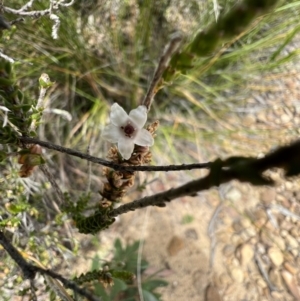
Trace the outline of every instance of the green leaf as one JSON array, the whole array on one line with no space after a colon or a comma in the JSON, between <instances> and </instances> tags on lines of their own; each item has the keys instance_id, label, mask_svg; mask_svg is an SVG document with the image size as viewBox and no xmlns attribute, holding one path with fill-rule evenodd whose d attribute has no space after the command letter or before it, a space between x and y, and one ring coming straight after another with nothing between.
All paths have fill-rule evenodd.
<instances>
[{"instance_id":1,"label":"green leaf","mask_svg":"<svg viewBox=\"0 0 300 301\"><path fill-rule=\"evenodd\" d=\"M101 267L100 262L100 258L98 254L97 254L93 257L92 262L91 270L93 271L94 270L99 270Z\"/></svg>"},{"instance_id":2,"label":"green leaf","mask_svg":"<svg viewBox=\"0 0 300 301\"><path fill-rule=\"evenodd\" d=\"M148 291L152 291L156 289L156 288L168 286L169 283L167 281L159 279L149 279L151 280L146 280L146 281L142 283L142 288Z\"/></svg>"},{"instance_id":3,"label":"green leaf","mask_svg":"<svg viewBox=\"0 0 300 301\"><path fill-rule=\"evenodd\" d=\"M161 301L155 296L156 295L148 291L143 289L142 291L144 299L144 301Z\"/></svg>"},{"instance_id":4,"label":"green leaf","mask_svg":"<svg viewBox=\"0 0 300 301\"><path fill-rule=\"evenodd\" d=\"M111 290L110 294L111 300L114 300L115 297L117 297L117 295L121 292L126 290L128 286L127 285L124 281L120 280L121 279L114 278L114 284L111 288Z\"/></svg>"},{"instance_id":5,"label":"green leaf","mask_svg":"<svg viewBox=\"0 0 300 301\"><path fill-rule=\"evenodd\" d=\"M121 240L119 239L120 238L116 239L114 244L115 250L115 254L119 252L122 252L123 251L122 246Z\"/></svg>"}]
</instances>

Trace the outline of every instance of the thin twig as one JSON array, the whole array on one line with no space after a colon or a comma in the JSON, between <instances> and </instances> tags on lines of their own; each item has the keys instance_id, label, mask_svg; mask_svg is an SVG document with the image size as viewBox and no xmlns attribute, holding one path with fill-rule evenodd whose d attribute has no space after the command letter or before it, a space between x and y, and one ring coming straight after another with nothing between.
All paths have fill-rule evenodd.
<instances>
[{"instance_id":1,"label":"thin twig","mask_svg":"<svg viewBox=\"0 0 300 301\"><path fill-rule=\"evenodd\" d=\"M191 181L181 186L150 196L122 205L109 213L109 217L115 217L122 214L149 206L157 206L162 207L166 205L165 203L177 198L185 196L193 196L198 192L210 189L232 180L238 180L241 182L246 182L262 186L274 183L270 179L264 178L260 175L265 171L271 168L284 168L288 175L295 167L299 166L300 140L299 140L288 146L281 147L277 150L268 154L263 158L247 160L241 161L237 163L227 166L228 162L232 162L232 159L236 160L236 157L229 158L224 164L218 167L218 160L211 164L211 172L206 177ZM258 177L261 182L257 182L257 177Z\"/></svg>"},{"instance_id":2,"label":"thin twig","mask_svg":"<svg viewBox=\"0 0 300 301\"><path fill-rule=\"evenodd\" d=\"M272 284L268 275L265 268L264 267L261 259L257 251L256 250L254 258L260 273L262 275L266 282L271 292L274 291L278 291L278 288Z\"/></svg>"},{"instance_id":3,"label":"thin twig","mask_svg":"<svg viewBox=\"0 0 300 301\"><path fill-rule=\"evenodd\" d=\"M182 170L203 169L208 169L210 166L210 162L206 163L184 164L180 165L158 166L127 166L121 165L99 158L68 148L63 147L49 142L39 140L34 138L24 137L19 136L19 140L23 143L28 144L37 144L46 148L54 150L87 160L88 161L105 166L109 167L116 170L137 171L177 171Z\"/></svg>"},{"instance_id":4,"label":"thin twig","mask_svg":"<svg viewBox=\"0 0 300 301\"><path fill-rule=\"evenodd\" d=\"M178 49L182 40L182 37L178 34L180 33L176 33L172 38L170 42L166 47L161 57L157 67L155 71L149 87L145 97L142 103L142 104L146 106L148 110L148 112L150 108L154 97L157 92L159 87L158 86L161 80L162 75L168 66L171 59Z\"/></svg>"},{"instance_id":5,"label":"thin twig","mask_svg":"<svg viewBox=\"0 0 300 301\"><path fill-rule=\"evenodd\" d=\"M224 204L221 202L217 207L214 212L208 226L208 235L210 239L210 258L209 260L210 268L213 268L215 253L217 243L216 239L216 235L215 231L217 220L219 214L223 208Z\"/></svg>"},{"instance_id":6,"label":"thin twig","mask_svg":"<svg viewBox=\"0 0 300 301\"><path fill-rule=\"evenodd\" d=\"M37 272L41 273L40 274L49 276L62 282L64 286L73 290L81 295L85 297L90 301L98 301L101 299L96 297L84 289L79 287L75 282L66 279L62 276L50 270L41 268L28 263L22 256L19 251L15 248L5 236L1 230L0 232L0 243L14 261L18 264L22 271L25 278L31 280L33 280Z\"/></svg>"},{"instance_id":7,"label":"thin twig","mask_svg":"<svg viewBox=\"0 0 300 301\"><path fill-rule=\"evenodd\" d=\"M5 236L3 232L1 230L0 232L0 243L10 256L18 265L21 269L23 273L25 279L34 279L36 272L36 270L34 270L33 266L29 265L25 259L24 259L20 253L10 242Z\"/></svg>"}]
</instances>

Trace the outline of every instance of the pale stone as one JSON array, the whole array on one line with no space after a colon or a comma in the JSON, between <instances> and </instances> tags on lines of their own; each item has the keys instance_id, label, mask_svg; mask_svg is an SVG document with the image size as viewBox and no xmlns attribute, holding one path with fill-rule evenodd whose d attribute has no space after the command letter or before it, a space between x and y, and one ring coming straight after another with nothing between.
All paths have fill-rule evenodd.
<instances>
[{"instance_id":1,"label":"pale stone","mask_svg":"<svg viewBox=\"0 0 300 301\"><path fill-rule=\"evenodd\" d=\"M243 241L243 240L240 235L236 234L234 234L233 236L232 234L231 240L234 245L238 245L242 243Z\"/></svg>"},{"instance_id":2,"label":"pale stone","mask_svg":"<svg viewBox=\"0 0 300 301\"><path fill-rule=\"evenodd\" d=\"M284 300L284 296L283 293L275 291L272 291L270 294L272 298L272 300L276 301L283 300Z\"/></svg>"},{"instance_id":3,"label":"pale stone","mask_svg":"<svg viewBox=\"0 0 300 301\"><path fill-rule=\"evenodd\" d=\"M245 244L240 247L241 264L244 266L245 266L253 259L254 253L253 246L249 244Z\"/></svg>"},{"instance_id":4,"label":"pale stone","mask_svg":"<svg viewBox=\"0 0 300 301\"><path fill-rule=\"evenodd\" d=\"M269 273L269 278L271 282L276 288L281 289L283 288L283 285L281 276L278 270L274 268L272 268Z\"/></svg>"},{"instance_id":5,"label":"pale stone","mask_svg":"<svg viewBox=\"0 0 300 301\"><path fill-rule=\"evenodd\" d=\"M242 196L241 192L237 189L236 188L232 188L227 192L226 197L229 201L236 202L241 200Z\"/></svg>"},{"instance_id":6,"label":"pale stone","mask_svg":"<svg viewBox=\"0 0 300 301\"><path fill-rule=\"evenodd\" d=\"M223 273L219 276L219 280L220 284L225 286L231 283L232 281L228 274L227 273Z\"/></svg>"},{"instance_id":7,"label":"pale stone","mask_svg":"<svg viewBox=\"0 0 300 301\"><path fill-rule=\"evenodd\" d=\"M285 270L284 269L281 273L282 277L284 280L289 290L293 296L296 300L300 300L300 293L299 288L295 279L292 274Z\"/></svg>"},{"instance_id":8,"label":"pale stone","mask_svg":"<svg viewBox=\"0 0 300 301\"><path fill-rule=\"evenodd\" d=\"M289 272L294 275L298 272L297 267L295 264L291 264L290 262L284 262L284 268Z\"/></svg>"},{"instance_id":9,"label":"pale stone","mask_svg":"<svg viewBox=\"0 0 300 301\"><path fill-rule=\"evenodd\" d=\"M225 257L229 257L234 254L235 250L235 247L234 246L230 244L231 245L225 245L223 249L223 254Z\"/></svg>"},{"instance_id":10,"label":"pale stone","mask_svg":"<svg viewBox=\"0 0 300 301\"><path fill-rule=\"evenodd\" d=\"M294 186L292 182L290 181L286 181L284 185L286 186L284 187L288 190L291 190L293 187Z\"/></svg>"},{"instance_id":11,"label":"pale stone","mask_svg":"<svg viewBox=\"0 0 300 301\"><path fill-rule=\"evenodd\" d=\"M270 189L265 189L262 193L261 191L260 197L261 201L266 205L268 205L273 202L274 202L276 197L276 193L275 189L269 188Z\"/></svg>"},{"instance_id":12,"label":"pale stone","mask_svg":"<svg viewBox=\"0 0 300 301\"><path fill-rule=\"evenodd\" d=\"M273 235L272 239L273 238L274 245L276 246L281 250L285 250L285 242L283 238L281 236L277 235Z\"/></svg>"},{"instance_id":13,"label":"pale stone","mask_svg":"<svg viewBox=\"0 0 300 301\"><path fill-rule=\"evenodd\" d=\"M238 283L242 283L244 279L244 274L242 270L243 269L241 269L237 267L231 269L231 275L232 279L238 282Z\"/></svg>"},{"instance_id":14,"label":"pale stone","mask_svg":"<svg viewBox=\"0 0 300 301\"><path fill-rule=\"evenodd\" d=\"M292 236L288 234L287 234L285 238L286 241L290 248L291 247L293 249L298 248L299 245L296 239Z\"/></svg>"},{"instance_id":15,"label":"pale stone","mask_svg":"<svg viewBox=\"0 0 300 301\"><path fill-rule=\"evenodd\" d=\"M282 252L277 248L275 247L273 247L268 250L268 254L270 259L275 266L278 267L283 263L284 259Z\"/></svg>"},{"instance_id":16,"label":"pale stone","mask_svg":"<svg viewBox=\"0 0 300 301\"><path fill-rule=\"evenodd\" d=\"M252 227L252 222L247 218L245 218L241 220L241 225L245 228Z\"/></svg>"},{"instance_id":17,"label":"pale stone","mask_svg":"<svg viewBox=\"0 0 300 301\"><path fill-rule=\"evenodd\" d=\"M264 288L268 285L267 284L262 278L259 278L256 282L259 287Z\"/></svg>"},{"instance_id":18,"label":"pale stone","mask_svg":"<svg viewBox=\"0 0 300 301\"><path fill-rule=\"evenodd\" d=\"M291 117L287 114L283 114L283 116L282 114L280 118L283 123L288 123L291 119Z\"/></svg>"},{"instance_id":19,"label":"pale stone","mask_svg":"<svg viewBox=\"0 0 300 301\"><path fill-rule=\"evenodd\" d=\"M252 226L246 229L245 230L246 235L247 233L248 238L250 238L254 236L256 236L257 232L257 230L253 227Z\"/></svg>"},{"instance_id":20,"label":"pale stone","mask_svg":"<svg viewBox=\"0 0 300 301\"><path fill-rule=\"evenodd\" d=\"M295 257L293 258L297 258L299 255L298 249L294 249L290 250L291 254Z\"/></svg>"}]
</instances>

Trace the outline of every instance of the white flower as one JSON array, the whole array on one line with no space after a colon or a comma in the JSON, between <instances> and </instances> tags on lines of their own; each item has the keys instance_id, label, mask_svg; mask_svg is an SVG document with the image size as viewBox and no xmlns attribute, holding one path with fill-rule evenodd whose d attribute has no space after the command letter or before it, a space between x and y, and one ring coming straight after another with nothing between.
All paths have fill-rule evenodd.
<instances>
[{"instance_id":1,"label":"white flower","mask_svg":"<svg viewBox=\"0 0 300 301\"><path fill-rule=\"evenodd\" d=\"M114 143L118 143L118 149L123 158L127 160L131 157L135 144L142 146L152 146L154 142L152 135L146 130L142 128L145 124L147 119L147 108L142 105L130 111L129 115L125 112L123 108L116 103L115 102L111 108L110 119L111 123L104 128L102 135L103 138L108 141Z\"/></svg>"}]
</instances>

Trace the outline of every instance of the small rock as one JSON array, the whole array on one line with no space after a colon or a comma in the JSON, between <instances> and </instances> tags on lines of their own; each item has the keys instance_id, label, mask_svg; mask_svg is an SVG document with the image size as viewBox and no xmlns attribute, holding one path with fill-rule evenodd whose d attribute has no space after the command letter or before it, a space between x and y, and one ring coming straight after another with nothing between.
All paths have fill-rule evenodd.
<instances>
[{"instance_id":1,"label":"small rock","mask_svg":"<svg viewBox=\"0 0 300 301\"><path fill-rule=\"evenodd\" d=\"M283 263L284 259L282 252L278 248L274 247L270 247L272 248L269 248L268 253L270 259L275 266L278 267Z\"/></svg>"},{"instance_id":2,"label":"small rock","mask_svg":"<svg viewBox=\"0 0 300 301\"><path fill-rule=\"evenodd\" d=\"M219 281L221 285L226 286L230 283L232 282L232 281L228 274L226 273L222 273L219 277Z\"/></svg>"},{"instance_id":3,"label":"small rock","mask_svg":"<svg viewBox=\"0 0 300 301\"><path fill-rule=\"evenodd\" d=\"M292 193L289 191L292 190L294 185L293 186L293 182L289 181L286 181L284 185L285 185L285 187L291 194L292 197Z\"/></svg>"},{"instance_id":4,"label":"small rock","mask_svg":"<svg viewBox=\"0 0 300 301\"><path fill-rule=\"evenodd\" d=\"M218 288L212 284L210 284L206 287L205 294L205 301L221 301L222 299L218 291Z\"/></svg>"},{"instance_id":5,"label":"small rock","mask_svg":"<svg viewBox=\"0 0 300 301\"><path fill-rule=\"evenodd\" d=\"M254 215L254 219L253 220L256 227L260 228L266 223L268 218L266 213L264 209L259 209L255 211L253 215Z\"/></svg>"},{"instance_id":6,"label":"small rock","mask_svg":"<svg viewBox=\"0 0 300 301\"><path fill-rule=\"evenodd\" d=\"M234 188L234 187L230 189L226 194L226 199L228 199L228 200L233 202L237 202L241 200L242 196L241 192L236 188Z\"/></svg>"},{"instance_id":7,"label":"small rock","mask_svg":"<svg viewBox=\"0 0 300 301\"><path fill-rule=\"evenodd\" d=\"M285 237L292 228L293 226L292 222L291 224L286 218L280 223L280 230L281 228L283 232L280 231L280 235L283 237Z\"/></svg>"},{"instance_id":8,"label":"small rock","mask_svg":"<svg viewBox=\"0 0 300 301\"><path fill-rule=\"evenodd\" d=\"M272 291L270 294L272 299L270 300L279 301L280 301L284 300L284 296L283 293L281 293L276 291Z\"/></svg>"},{"instance_id":9,"label":"small rock","mask_svg":"<svg viewBox=\"0 0 300 301\"><path fill-rule=\"evenodd\" d=\"M281 250L285 250L285 242L283 238L281 236L277 235L272 235L273 241L275 246L276 246Z\"/></svg>"},{"instance_id":10,"label":"small rock","mask_svg":"<svg viewBox=\"0 0 300 301\"><path fill-rule=\"evenodd\" d=\"M247 218L243 218L241 221L241 226L242 224L243 228L253 227L252 224L252 222Z\"/></svg>"},{"instance_id":11,"label":"small rock","mask_svg":"<svg viewBox=\"0 0 300 301\"><path fill-rule=\"evenodd\" d=\"M253 259L254 253L253 246L249 244L245 244L241 246L240 249L241 264L244 266L245 266Z\"/></svg>"},{"instance_id":12,"label":"small rock","mask_svg":"<svg viewBox=\"0 0 300 301\"><path fill-rule=\"evenodd\" d=\"M299 236L299 232L298 227L292 227L289 231L290 235L294 237L298 237Z\"/></svg>"},{"instance_id":13,"label":"small rock","mask_svg":"<svg viewBox=\"0 0 300 301\"><path fill-rule=\"evenodd\" d=\"M296 239L292 236L288 234L287 234L285 238L286 241L289 247L293 249L298 248L298 243Z\"/></svg>"},{"instance_id":14,"label":"small rock","mask_svg":"<svg viewBox=\"0 0 300 301\"><path fill-rule=\"evenodd\" d=\"M238 282L239 283L243 283L244 278L244 274L242 270L243 269L241 269L237 267L236 267L231 270L231 275L232 279Z\"/></svg>"},{"instance_id":15,"label":"small rock","mask_svg":"<svg viewBox=\"0 0 300 301\"><path fill-rule=\"evenodd\" d=\"M265 123L266 115L264 111L260 111L259 113L258 111L256 118L258 122L260 122Z\"/></svg>"},{"instance_id":16,"label":"small rock","mask_svg":"<svg viewBox=\"0 0 300 301\"><path fill-rule=\"evenodd\" d=\"M232 226L235 232L239 232L238 233L242 231L243 229L243 227L240 221L235 221Z\"/></svg>"},{"instance_id":17,"label":"small rock","mask_svg":"<svg viewBox=\"0 0 300 301\"><path fill-rule=\"evenodd\" d=\"M256 236L257 232L257 230L252 226L250 227L249 227L244 231L245 235L248 239L252 237Z\"/></svg>"},{"instance_id":18,"label":"small rock","mask_svg":"<svg viewBox=\"0 0 300 301\"><path fill-rule=\"evenodd\" d=\"M229 245L225 245L223 249L223 254L225 257L229 257L234 254L235 250L235 247L234 246L230 244L231 245L227 244Z\"/></svg>"},{"instance_id":19,"label":"small rock","mask_svg":"<svg viewBox=\"0 0 300 301\"><path fill-rule=\"evenodd\" d=\"M297 258L299 254L298 249L291 249L290 252L294 257L295 258Z\"/></svg>"},{"instance_id":20,"label":"small rock","mask_svg":"<svg viewBox=\"0 0 300 301\"><path fill-rule=\"evenodd\" d=\"M300 293L299 288L295 279L292 274L285 270L284 269L281 273L282 277L288 288L290 292L296 300L300 300Z\"/></svg>"},{"instance_id":21,"label":"small rock","mask_svg":"<svg viewBox=\"0 0 300 301\"><path fill-rule=\"evenodd\" d=\"M291 120L291 116L290 116L287 114L283 114L283 116L282 114L280 118L282 122L283 123L287 123Z\"/></svg>"},{"instance_id":22,"label":"small rock","mask_svg":"<svg viewBox=\"0 0 300 301\"><path fill-rule=\"evenodd\" d=\"M280 273L277 269L273 268L272 268L269 273L269 278L272 284L278 289L282 289L283 287L282 279Z\"/></svg>"},{"instance_id":23,"label":"small rock","mask_svg":"<svg viewBox=\"0 0 300 301\"><path fill-rule=\"evenodd\" d=\"M297 267L295 264L291 264L290 262L284 262L284 268L289 272L294 275L298 272Z\"/></svg>"},{"instance_id":24,"label":"small rock","mask_svg":"<svg viewBox=\"0 0 300 301\"><path fill-rule=\"evenodd\" d=\"M234 245L238 245L244 242L243 241L243 240L240 235L236 234L235 234L231 236L231 240Z\"/></svg>"},{"instance_id":25,"label":"small rock","mask_svg":"<svg viewBox=\"0 0 300 301\"><path fill-rule=\"evenodd\" d=\"M274 201L275 201L276 196L276 192L275 189L270 188L268 189L267 189L262 192L261 191L260 197L261 201L266 205L268 205Z\"/></svg>"},{"instance_id":26,"label":"small rock","mask_svg":"<svg viewBox=\"0 0 300 301\"><path fill-rule=\"evenodd\" d=\"M175 255L181 250L184 248L184 240L177 236L173 236L173 237L170 241L167 248L167 251L170 256L174 256Z\"/></svg>"},{"instance_id":27,"label":"small rock","mask_svg":"<svg viewBox=\"0 0 300 301\"><path fill-rule=\"evenodd\" d=\"M240 263L238 259L237 258L233 258L230 263L233 267L234 266L239 267L240 265Z\"/></svg>"},{"instance_id":28,"label":"small rock","mask_svg":"<svg viewBox=\"0 0 300 301\"><path fill-rule=\"evenodd\" d=\"M255 116L251 114L250 116L250 114L246 116L243 118L243 123L245 126L249 126L253 125L256 121L256 120Z\"/></svg>"},{"instance_id":29,"label":"small rock","mask_svg":"<svg viewBox=\"0 0 300 301\"><path fill-rule=\"evenodd\" d=\"M270 231L261 231L260 236L261 242L267 246L269 247L273 246L273 240L269 232Z\"/></svg>"},{"instance_id":30,"label":"small rock","mask_svg":"<svg viewBox=\"0 0 300 301\"><path fill-rule=\"evenodd\" d=\"M185 232L185 236L188 238L195 240L199 239L198 238L198 235L196 230L194 229L187 229Z\"/></svg>"},{"instance_id":31,"label":"small rock","mask_svg":"<svg viewBox=\"0 0 300 301\"><path fill-rule=\"evenodd\" d=\"M259 278L259 280L258 278L256 282L259 287L264 288L268 285L267 284L262 278Z\"/></svg>"}]
</instances>

